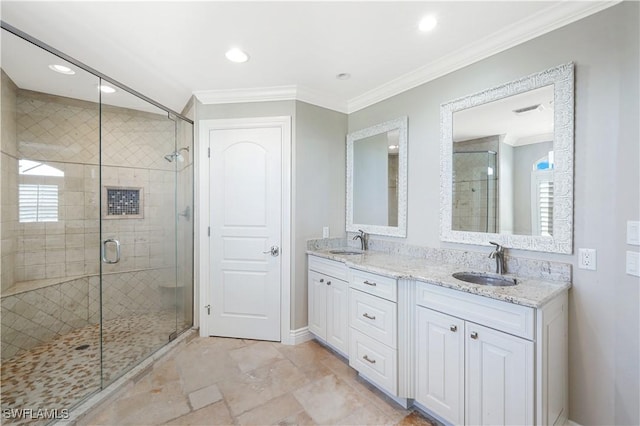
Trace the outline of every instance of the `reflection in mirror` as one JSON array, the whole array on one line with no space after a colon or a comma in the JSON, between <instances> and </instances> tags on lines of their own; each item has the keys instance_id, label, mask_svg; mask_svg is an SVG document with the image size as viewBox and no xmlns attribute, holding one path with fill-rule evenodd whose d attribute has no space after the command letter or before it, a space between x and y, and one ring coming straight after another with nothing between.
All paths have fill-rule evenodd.
<instances>
[{"instance_id":1,"label":"reflection in mirror","mask_svg":"<svg viewBox=\"0 0 640 426\"><path fill-rule=\"evenodd\" d=\"M369 233L384 235L405 236L406 232L406 125L407 121L406 117L354 132L347 136L347 231L356 231L361 229Z\"/></svg>"},{"instance_id":2,"label":"reflection in mirror","mask_svg":"<svg viewBox=\"0 0 640 426\"><path fill-rule=\"evenodd\" d=\"M572 253L573 180L573 63L568 63L441 105L441 240L473 244L487 244L491 240L513 248L564 253Z\"/></svg>"},{"instance_id":3,"label":"reflection in mirror","mask_svg":"<svg viewBox=\"0 0 640 426\"><path fill-rule=\"evenodd\" d=\"M453 186L452 229L462 231L548 236L552 236L553 192L553 135L554 125L553 84L513 96L455 112L453 116Z\"/></svg>"},{"instance_id":4,"label":"reflection in mirror","mask_svg":"<svg viewBox=\"0 0 640 426\"><path fill-rule=\"evenodd\" d=\"M397 185L398 177L398 130L393 130L388 132L364 138L354 142L354 161L353 172L354 188L358 188L354 193L354 211L353 216L356 223L395 227L398 223ZM387 206L387 208L372 208L372 201L381 206Z\"/></svg>"}]
</instances>

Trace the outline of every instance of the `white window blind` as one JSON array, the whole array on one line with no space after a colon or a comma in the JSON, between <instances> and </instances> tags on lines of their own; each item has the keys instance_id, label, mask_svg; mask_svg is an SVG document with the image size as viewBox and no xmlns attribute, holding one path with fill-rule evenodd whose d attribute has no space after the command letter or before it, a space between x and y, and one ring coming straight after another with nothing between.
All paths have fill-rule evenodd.
<instances>
[{"instance_id":1,"label":"white window blind","mask_svg":"<svg viewBox=\"0 0 640 426\"><path fill-rule=\"evenodd\" d=\"M531 211L532 235L545 236L553 236L553 215L554 193L553 170L537 170L532 172L531 181Z\"/></svg>"},{"instance_id":2,"label":"white window blind","mask_svg":"<svg viewBox=\"0 0 640 426\"><path fill-rule=\"evenodd\" d=\"M58 222L58 185L19 184L19 222Z\"/></svg>"},{"instance_id":3,"label":"white window blind","mask_svg":"<svg viewBox=\"0 0 640 426\"><path fill-rule=\"evenodd\" d=\"M554 186L552 181L544 181L539 183L538 188L538 192L539 206L538 204L540 223L540 235L545 236L553 236L553 194Z\"/></svg>"}]
</instances>

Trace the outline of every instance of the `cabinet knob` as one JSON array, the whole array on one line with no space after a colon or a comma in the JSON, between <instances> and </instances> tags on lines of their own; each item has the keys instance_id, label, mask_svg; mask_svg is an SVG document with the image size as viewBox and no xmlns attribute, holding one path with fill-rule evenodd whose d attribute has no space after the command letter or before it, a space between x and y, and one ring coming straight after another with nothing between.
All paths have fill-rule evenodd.
<instances>
[{"instance_id":1,"label":"cabinet knob","mask_svg":"<svg viewBox=\"0 0 640 426\"><path fill-rule=\"evenodd\" d=\"M375 320L376 318L375 316L371 316L367 313L364 313L363 316L364 317L371 320Z\"/></svg>"},{"instance_id":2,"label":"cabinet knob","mask_svg":"<svg viewBox=\"0 0 640 426\"><path fill-rule=\"evenodd\" d=\"M329 281L328 280L327 285L331 285L331 281Z\"/></svg>"},{"instance_id":3,"label":"cabinet knob","mask_svg":"<svg viewBox=\"0 0 640 426\"><path fill-rule=\"evenodd\" d=\"M470 335L471 338L474 339L478 339L478 333L476 332L472 332Z\"/></svg>"},{"instance_id":4,"label":"cabinet knob","mask_svg":"<svg viewBox=\"0 0 640 426\"><path fill-rule=\"evenodd\" d=\"M450 331L453 332L457 332L457 326L455 325L451 325L450 327Z\"/></svg>"},{"instance_id":5,"label":"cabinet knob","mask_svg":"<svg viewBox=\"0 0 640 426\"><path fill-rule=\"evenodd\" d=\"M363 359L366 361L372 364L375 364L376 362L375 358L374 360L370 359L366 354L365 356L364 354Z\"/></svg>"},{"instance_id":6,"label":"cabinet knob","mask_svg":"<svg viewBox=\"0 0 640 426\"><path fill-rule=\"evenodd\" d=\"M325 280L321 278L319 281L321 283L325 282L323 281Z\"/></svg>"}]
</instances>

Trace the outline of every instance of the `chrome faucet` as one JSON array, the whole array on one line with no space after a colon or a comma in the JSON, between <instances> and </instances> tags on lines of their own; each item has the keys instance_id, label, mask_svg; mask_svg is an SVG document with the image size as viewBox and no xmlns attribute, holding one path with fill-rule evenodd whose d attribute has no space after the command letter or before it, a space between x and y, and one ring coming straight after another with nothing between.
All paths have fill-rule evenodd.
<instances>
[{"instance_id":1,"label":"chrome faucet","mask_svg":"<svg viewBox=\"0 0 640 426\"><path fill-rule=\"evenodd\" d=\"M359 234L354 236L352 240L360 239L361 246L361 250L365 251L368 250L369 234L360 229Z\"/></svg>"},{"instance_id":2,"label":"chrome faucet","mask_svg":"<svg viewBox=\"0 0 640 426\"><path fill-rule=\"evenodd\" d=\"M501 275L506 272L504 258L504 252L505 248L499 244L494 242L489 243L496 246L495 250L489 254L489 258L496 258L496 273Z\"/></svg>"}]
</instances>

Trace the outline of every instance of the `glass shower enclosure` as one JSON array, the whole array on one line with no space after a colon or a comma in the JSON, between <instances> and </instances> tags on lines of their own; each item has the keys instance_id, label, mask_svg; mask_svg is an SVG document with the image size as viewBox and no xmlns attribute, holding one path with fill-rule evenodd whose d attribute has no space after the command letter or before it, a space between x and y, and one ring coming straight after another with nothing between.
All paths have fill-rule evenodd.
<instances>
[{"instance_id":1,"label":"glass shower enclosure","mask_svg":"<svg viewBox=\"0 0 640 426\"><path fill-rule=\"evenodd\" d=\"M7 424L35 423L19 413L21 409L68 410L90 395L104 388L192 325L193 269L193 122L112 81L2 23L0 179L1 294L0 298L2 410L14 414L2 419ZM45 417L36 419L36 424L50 420Z\"/></svg>"}]
</instances>

